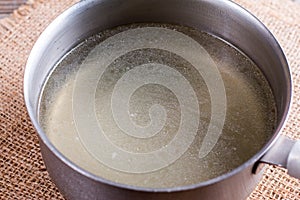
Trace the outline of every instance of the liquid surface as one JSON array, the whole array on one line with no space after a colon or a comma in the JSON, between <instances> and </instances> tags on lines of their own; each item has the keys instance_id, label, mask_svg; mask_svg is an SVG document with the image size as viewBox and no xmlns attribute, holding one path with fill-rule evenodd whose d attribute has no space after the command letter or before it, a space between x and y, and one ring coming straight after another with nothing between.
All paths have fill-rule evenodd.
<instances>
[{"instance_id":1,"label":"liquid surface","mask_svg":"<svg viewBox=\"0 0 300 200\"><path fill-rule=\"evenodd\" d=\"M236 49L219 39L205 33L184 26L157 24L133 24L104 31L87 39L67 54L58 64L47 80L42 95L40 106L40 121L46 134L59 151L80 167L103 178L121 183L138 186L156 188L166 188L193 184L208 180L228 172L239 166L259 151L268 140L272 134L276 120L274 97L265 78L252 61Z\"/></svg>"}]
</instances>

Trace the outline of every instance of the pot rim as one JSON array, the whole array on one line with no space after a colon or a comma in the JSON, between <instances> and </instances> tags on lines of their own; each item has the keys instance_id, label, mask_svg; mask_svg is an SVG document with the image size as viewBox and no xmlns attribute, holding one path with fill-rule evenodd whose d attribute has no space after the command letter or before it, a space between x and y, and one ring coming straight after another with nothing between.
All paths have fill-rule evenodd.
<instances>
[{"instance_id":1,"label":"pot rim","mask_svg":"<svg viewBox=\"0 0 300 200\"><path fill-rule=\"evenodd\" d=\"M52 153L57 157L66 165L82 175L97 182L124 189L143 192L175 192L191 190L215 184L229 178L250 167L260 160L260 159L270 148L277 140L287 121L287 119L290 113L290 109L293 96L293 89L292 78L288 62L284 53L278 42L268 28L256 17L248 11L236 3L231 1L215 0L221 2L241 13L248 18L254 23L258 24L259 28L263 29L269 34L272 41L277 47L276 51L282 55L282 65L287 66L285 70L286 70L289 80L287 91L288 91L287 102L284 108L283 115L273 135L260 151L253 156L247 161L238 167L226 173L212 179L194 184L183 186L164 188L151 188L128 185L111 181L91 173L74 163L66 157L53 145L44 132L39 123L33 108L30 103L29 91L30 89L28 84L29 78L29 71L34 62L36 52L39 52L43 42L47 37L47 33L52 29L59 26L60 22L74 14L76 10L83 7L87 7L95 2L95 0L84 0L73 5L53 20L42 33L34 45L28 58L25 68L23 88L25 104L30 118L37 132L41 142L43 142Z\"/></svg>"}]
</instances>

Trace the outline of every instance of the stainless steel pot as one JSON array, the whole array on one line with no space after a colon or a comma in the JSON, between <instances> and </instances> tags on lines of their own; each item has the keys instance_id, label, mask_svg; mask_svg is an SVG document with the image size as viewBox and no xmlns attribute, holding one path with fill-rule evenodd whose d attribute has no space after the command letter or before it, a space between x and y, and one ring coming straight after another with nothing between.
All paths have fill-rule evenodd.
<instances>
[{"instance_id":1,"label":"stainless steel pot","mask_svg":"<svg viewBox=\"0 0 300 200\"><path fill-rule=\"evenodd\" d=\"M45 30L36 43L29 57L26 68L24 82L24 95L27 108L32 121L39 135L42 154L46 165L52 179L63 194L68 199L101 199L106 200L111 199L115 200L160 199L178 199L182 200L189 199L228 199L232 200L245 198L250 194L261 178L262 172L258 164L264 162L278 165L288 168L290 174L300 179L300 143L280 135L289 112L292 94L292 83L289 68L285 57L278 43L266 27L253 16L237 5L229 1L223 0L210 1L206 0L125 0L85 0L73 6L53 21L49 27ZM47 76L59 59L80 41L85 38L102 30L125 24L133 23L136 22L155 22L180 24L190 26L217 36L236 46L252 59L261 69L272 87L278 110L278 124L273 136L264 148L249 160L241 166L228 173L211 180L193 185L166 189L155 189L136 187L115 183L93 175L77 166L61 154L51 143L43 131L38 121L38 105L42 88Z\"/></svg>"}]
</instances>

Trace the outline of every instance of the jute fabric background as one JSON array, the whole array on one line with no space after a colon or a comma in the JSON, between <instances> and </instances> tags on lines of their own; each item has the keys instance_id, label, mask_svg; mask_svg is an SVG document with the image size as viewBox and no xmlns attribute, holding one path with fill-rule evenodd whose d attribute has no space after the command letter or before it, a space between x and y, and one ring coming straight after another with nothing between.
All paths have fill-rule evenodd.
<instances>
[{"instance_id":1,"label":"jute fabric background","mask_svg":"<svg viewBox=\"0 0 300 200\"><path fill-rule=\"evenodd\" d=\"M26 5L23 5L10 16L0 20L0 199L64 199L51 180L43 163L40 151L37 134L32 125L27 114L23 98L23 77L26 61L33 45L38 37L47 25L58 15L73 4L78 0L29 0ZM268 27L278 40L287 56L292 72L294 84L294 98L290 117L283 133L284 134L296 139L300 139L300 54L300 4L294 3L288 0L237 0L235 1L251 12L256 16ZM267 199L300 199L300 181L287 175L285 171L277 167L269 166L265 172L263 179L249 198L250 200Z\"/></svg>"}]
</instances>

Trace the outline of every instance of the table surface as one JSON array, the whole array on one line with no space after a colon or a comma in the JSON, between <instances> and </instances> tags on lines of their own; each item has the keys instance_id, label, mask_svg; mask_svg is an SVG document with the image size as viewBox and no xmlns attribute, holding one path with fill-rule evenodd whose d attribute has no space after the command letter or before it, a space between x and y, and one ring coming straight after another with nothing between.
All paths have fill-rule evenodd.
<instances>
[{"instance_id":1,"label":"table surface","mask_svg":"<svg viewBox=\"0 0 300 200\"><path fill-rule=\"evenodd\" d=\"M23 4L28 0L0 0L0 18L1 18L5 17L11 13L22 4Z\"/></svg>"}]
</instances>

